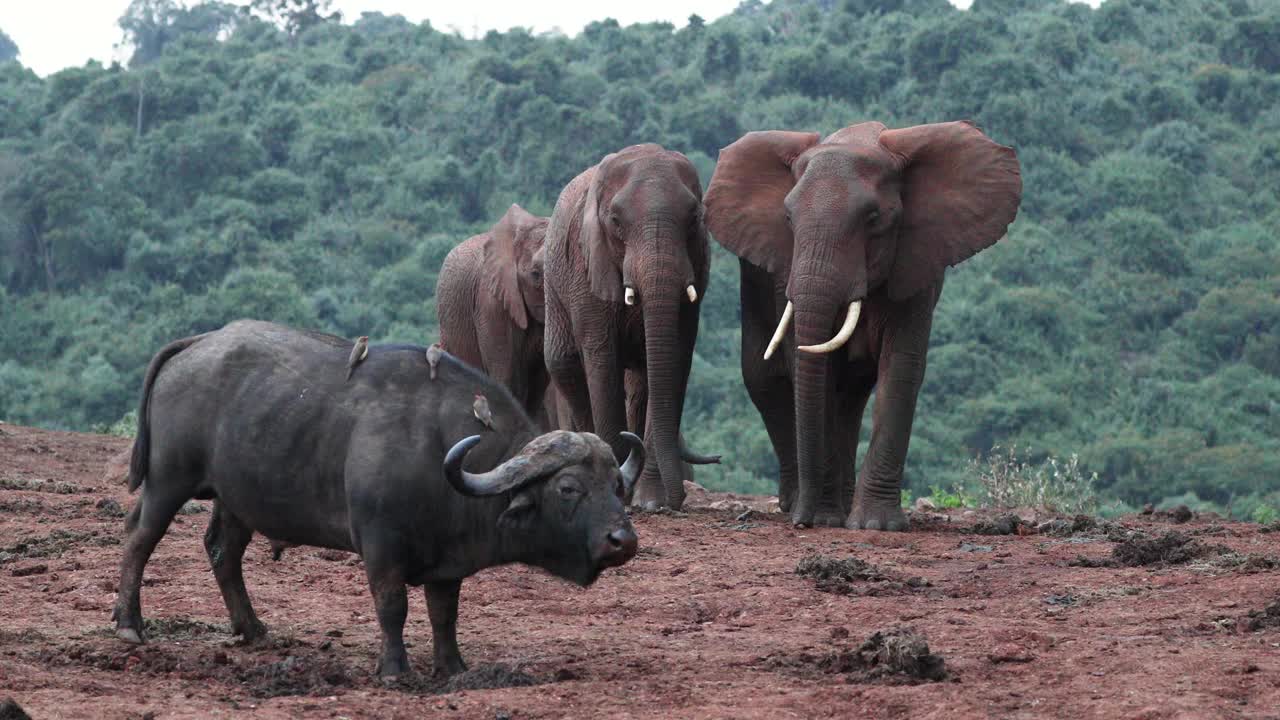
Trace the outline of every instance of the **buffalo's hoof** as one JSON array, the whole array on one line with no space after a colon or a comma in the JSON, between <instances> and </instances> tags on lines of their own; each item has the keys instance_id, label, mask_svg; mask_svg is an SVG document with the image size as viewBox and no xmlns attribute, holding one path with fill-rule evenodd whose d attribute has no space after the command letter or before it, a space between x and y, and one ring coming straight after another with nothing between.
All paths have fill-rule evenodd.
<instances>
[{"instance_id":1,"label":"buffalo's hoof","mask_svg":"<svg viewBox=\"0 0 1280 720\"><path fill-rule=\"evenodd\" d=\"M467 671L468 669L460 657L447 660L435 659L432 673L434 678L446 679Z\"/></svg>"},{"instance_id":2,"label":"buffalo's hoof","mask_svg":"<svg viewBox=\"0 0 1280 720\"><path fill-rule=\"evenodd\" d=\"M140 645L145 643L144 639L138 631L132 628L118 628L115 635L121 640L129 644Z\"/></svg>"},{"instance_id":3,"label":"buffalo's hoof","mask_svg":"<svg viewBox=\"0 0 1280 720\"><path fill-rule=\"evenodd\" d=\"M867 507L856 505L845 526L851 529L882 531L906 531L908 527L908 521L901 508L896 505L874 505Z\"/></svg>"},{"instance_id":4,"label":"buffalo's hoof","mask_svg":"<svg viewBox=\"0 0 1280 720\"><path fill-rule=\"evenodd\" d=\"M410 671L408 659L400 659L388 660L384 659L379 661L376 673L381 680L385 682L393 682Z\"/></svg>"}]
</instances>

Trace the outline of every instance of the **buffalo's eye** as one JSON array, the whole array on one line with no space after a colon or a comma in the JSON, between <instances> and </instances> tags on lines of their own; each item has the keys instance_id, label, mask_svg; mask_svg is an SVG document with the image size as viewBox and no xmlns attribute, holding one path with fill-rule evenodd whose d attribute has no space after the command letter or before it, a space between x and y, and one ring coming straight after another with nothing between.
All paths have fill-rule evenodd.
<instances>
[{"instance_id":1,"label":"buffalo's eye","mask_svg":"<svg viewBox=\"0 0 1280 720\"><path fill-rule=\"evenodd\" d=\"M617 497L621 500L625 500L625 487L622 478L619 476L616 483L615 493Z\"/></svg>"}]
</instances>

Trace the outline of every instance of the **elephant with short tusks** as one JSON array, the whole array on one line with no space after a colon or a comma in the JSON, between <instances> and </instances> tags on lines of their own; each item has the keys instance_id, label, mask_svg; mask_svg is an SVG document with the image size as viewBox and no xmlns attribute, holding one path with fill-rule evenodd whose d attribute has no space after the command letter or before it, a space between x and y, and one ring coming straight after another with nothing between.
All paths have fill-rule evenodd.
<instances>
[{"instance_id":1,"label":"elephant with short tusks","mask_svg":"<svg viewBox=\"0 0 1280 720\"><path fill-rule=\"evenodd\" d=\"M970 122L952 122L891 129L875 121L845 128L825 138L811 132L753 131L722 150L706 196L707 224L716 240L740 258L742 317L742 370L749 394L763 418L780 464L779 495L795 526L842 525L856 529L905 530L907 523L900 506L901 484L918 392L923 380L932 315L942 289L944 271L1000 240L1017 213L1021 194L1020 167L1014 150L994 143ZM877 391L869 452L854 483L855 456L863 412L873 389Z\"/></svg>"},{"instance_id":2,"label":"elephant with short tusks","mask_svg":"<svg viewBox=\"0 0 1280 720\"><path fill-rule=\"evenodd\" d=\"M561 400L560 426L594 431L621 456L628 450L620 435L627 427L626 387L645 396L644 413L634 412L633 422L642 422L644 440L656 462L648 463L631 503L644 508L681 508L685 495L681 462L719 461L682 450L680 420L699 322L699 300L705 293L709 270L709 243L703 221L702 188L696 170L685 156L653 144L631 146L610 155L572 180L561 193L548 226L545 243L545 288L546 304L545 361Z\"/></svg>"},{"instance_id":3,"label":"elephant with short tusks","mask_svg":"<svg viewBox=\"0 0 1280 720\"><path fill-rule=\"evenodd\" d=\"M549 219L533 215L515 203L489 231L463 241L447 255L441 267L436 294L441 345L458 359L479 369L506 387L545 431L554 429L554 418L548 420L542 406L548 380L543 358L544 297L543 290L543 241Z\"/></svg>"}]
</instances>

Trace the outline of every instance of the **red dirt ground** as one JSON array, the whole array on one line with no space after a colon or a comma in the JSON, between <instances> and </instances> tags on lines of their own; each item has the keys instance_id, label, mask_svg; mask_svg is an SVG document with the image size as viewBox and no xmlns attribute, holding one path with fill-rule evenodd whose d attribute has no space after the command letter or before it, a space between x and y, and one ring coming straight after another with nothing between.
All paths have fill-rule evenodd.
<instances>
[{"instance_id":1,"label":"red dirt ground","mask_svg":"<svg viewBox=\"0 0 1280 720\"><path fill-rule=\"evenodd\" d=\"M1114 543L1099 534L1060 538L1039 534L988 536L970 534L974 517L915 516L908 534L793 529L777 514L736 519L730 496L704 494L687 514L636 516L643 551L585 591L519 566L486 571L464 584L458 639L472 668L457 691L443 694L431 682L385 687L371 675L379 637L359 559L309 548L293 548L273 563L266 540L256 539L245 558L248 588L274 639L260 648L231 645L223 606L201 544L208 510L180 515L147 567L142 609L153 626L149 645L133 649L113 639L110 621L127 490L103 468L129 441L104 436L44 431L0 424L0 701L11 695L33 718L398 717L547 718L551 717L1280 718L1280 608L1262 624L1247 617L1280 600L1280 533L1201 517L1181 526L1159 517L1126 518L1123 525L1157 535L1172 529L1195 536L1208 553L1179 566L1081 567L1072 560L1109 558ZM945 661L949 680L916 684L866 676L829 662L833 653L854 649L875 631L897 625L912 626ZM852 580L841 594L817 591L814 580L795 574L799 560L814 553L873 562L890 580ZM430 630L423 597L413 594L406 634L416 669L430 667ZM536 685L479 690L520 680Z\"/></svg>"}]
</instances>

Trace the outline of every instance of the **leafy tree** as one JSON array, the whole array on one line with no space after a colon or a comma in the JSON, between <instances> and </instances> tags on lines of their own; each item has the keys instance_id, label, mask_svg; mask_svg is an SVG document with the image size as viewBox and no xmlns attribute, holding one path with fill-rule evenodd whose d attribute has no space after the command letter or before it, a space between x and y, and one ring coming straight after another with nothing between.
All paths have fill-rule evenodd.
<instances>
[{"instance_id":1,"label":"leafy tree","mask_svg":"<svg viewBox=\"0 0 1280 720\"><path fill-rule=\"evenodd\" d=\"M1096 8L1063 0L978 0L964 13L942 0L749 0L713 23L692 16L686 28L600 20L573 38L515 30L474 40L373 12L345 25L322 0L242 0L237 3L133 0L121 20L122 42L134 52L128 67L89 64L40 78L20 64L0 33L0 350L0 419L79 430L113 423L132 407L150 354L169 340L251 316L385 341L430 342L436 334L433 294L443 256L460 240L486 228L513 202L548 215L565 183L610 151L641 141L684 151L707 184L719 150L748 130L774 128L823 131L874 118L894 127L967 117L1019 153L1025 190L1018 218L1003 241L948 272L905 473L917 491L963 480L967 457L1014 442L1065 458L1077 452L1109 501L1135 504L1182 497L1256 515L1278 507L1280 380L1280 86L1275 4L1251 0L1108 0ZM763 426L741 383L738 260L715 244L683 424L692 446L725 452L725 465L698 472L698 481L723 489L770 491L778 468Z\"/></svg>"},{"instance_id":2,"label":"leafy tree","mask_svg":"<svg viewBox=\"0 0 1280 720\"><path fill-rule=\"evenodd\" d=\"M0 63L3 63L15 60L20 54L19 48L13 40L0 28Z\"/></svg>"}]
</instances>

